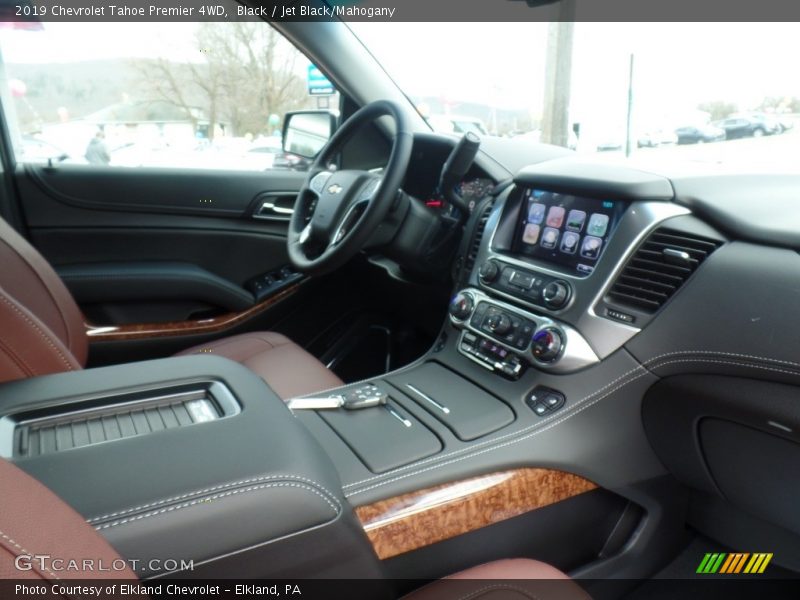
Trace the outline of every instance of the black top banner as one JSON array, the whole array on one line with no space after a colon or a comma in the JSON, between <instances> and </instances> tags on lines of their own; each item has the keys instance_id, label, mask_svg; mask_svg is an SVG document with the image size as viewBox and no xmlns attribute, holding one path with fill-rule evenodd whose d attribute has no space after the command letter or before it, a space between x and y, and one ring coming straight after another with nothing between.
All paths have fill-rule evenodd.
<instances>
[{"instance_id":1,"label":"black top banner","mask_svg":"<svg viewBox=\"0 0 800 600\"><path fill-rule=\"evenodd\" d=\"M421 22L541 22L562 21L585 22L745 22L800 21L800 2L781 0L768 0L733 2L726 0L380 0L274 0L266 1L196 0L0 0L0 21L26 27L25 23L50 22L159 22L245 21L260 20L268 21Z\"/></svg>"}]
</instances>

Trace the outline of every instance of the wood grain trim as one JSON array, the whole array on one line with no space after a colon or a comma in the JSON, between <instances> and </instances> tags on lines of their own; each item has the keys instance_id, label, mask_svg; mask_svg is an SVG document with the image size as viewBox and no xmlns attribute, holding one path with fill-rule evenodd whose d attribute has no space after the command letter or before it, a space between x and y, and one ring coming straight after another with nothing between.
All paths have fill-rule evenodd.
<instances>
[{"instance_id":1,"label":"wood grain trim","mask_svg":"<svg viewBox=\"0 0 800 600\"><path fill-rule=\"evenodd\" d=\"M299 282L289 286L263 301L241 312L233 312L206 319L172 322L103 326L85 324L86 332L90 342L100 342L126 340L138 340L150 338L216 333L230 329L237 325L241 324L272 307L297 292L304 282Z\"/></svg>"},{"instance_id":2,"label":"wood grain trim","mask_svg":"<svg viewBox=\"0 0 800 600\"><path fill-rule=\"evenodd\" d=\"M578 495L597 488L595 484L574 474L542 468L528 468L495 473L420 490L354 509L378 556L385 559L472 531Z\"/></svg>"}]
</instances>

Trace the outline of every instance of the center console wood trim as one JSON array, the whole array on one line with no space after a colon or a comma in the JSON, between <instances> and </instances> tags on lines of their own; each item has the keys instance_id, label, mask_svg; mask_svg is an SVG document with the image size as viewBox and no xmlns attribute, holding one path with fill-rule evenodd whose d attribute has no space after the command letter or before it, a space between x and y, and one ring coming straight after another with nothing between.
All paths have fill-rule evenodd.
<instances>
[{"instance_id":1,"label":"center console wood trim","mask_svg":"<svg viewBox=\"0 0 800 600\"><path fill-rule=\"evenodd\" d=\"M356 508L356 513L379 558L386 559L442 541L570 498L597 488L596 484L575 474L543 468L526 468L493 473L424 489Z\"/></svg>"},{"instance_id":2,"label":"center console wood trim","mask_svg":"<svg viewBox=\"0 0 800 600\"><path fill-rule=\"evenodd\" d=\"M289 286L257 304L243 311L227 313L217 316L205 319L158 323L133 324L101 326L85 323L86 332L90 342L99 342L129 340L137 340L162 337L217 333L230 329L254 317L296 293L304 283L299 282Z\"/></svg>"}]
</instances>

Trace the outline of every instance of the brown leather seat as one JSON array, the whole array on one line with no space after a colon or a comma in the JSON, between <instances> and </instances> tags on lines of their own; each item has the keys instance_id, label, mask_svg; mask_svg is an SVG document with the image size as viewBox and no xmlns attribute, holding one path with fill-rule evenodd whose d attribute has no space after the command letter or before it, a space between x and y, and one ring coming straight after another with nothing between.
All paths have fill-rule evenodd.
<instances>
[{"instance_id":1,"label":"brown leather seat","mask_svg":"<svg viewBox=\"0 0 800 600\"><path fill-rule=\"evenodd\" d=\"M507 559L486 563L460 572L429 584L405 596L404 600L590 600L590 596L564 573L546 563L529 559Z\"/></svg>"},{"instance_id":2,"label":"brown leather seat","mask_svg":"<svg viewBox=\"0 0 800 600\"><path fill-rule=\"evenodd\" d=\"M343 382L319 361L284 335L274 332L257 332L232 336L206 344L193 347L179 353L180 355L210 353L228 358L241 363L260 375L280 397L285 399L343 385Z\"/></svg>"},{"instance_id":3,"label":"brown leather seat","mask_svg":"<svg viewBox=\"0 0 800 600\"><path fill-rule=\"evenodd\" d=\"M43 257L23 238L0 218L0 347L0 382L53 373L82 369L87 359L88 341L82 314L67 288ZM341 380L303 349L284 336L270 332L234 336L187 350L181 354L210 352L241 362L257 373L284 399L342 385Z\"/></svg>"},{"instance_id":4,"label":"brown leather seat","mask_svg":"<svg viewBox=\"0 0 800 600\"><path fill-rule=\"evenodd\" d=\"M39 579L56 581L66 579L104 579L115 578L135 580L136 576L109 543L76 512L46 487L9 462L0 460L0 579ZM428 585L406 596L404 600L464 600L552 600L586 600L590 597L562 572L541 562L525 559L516 559L492 562L464 571Z\"/></svg>"},{"instance_id":5,"label":"brown leather seat","mask_svg":"<svg viewBox=\"0 0 800 600\"><path fill-rule=\"evenodd\" d=\"M136 579L135 575L108 542L75 511L43 485L6 460L0 459L0 558L0 579L42 579L47 580L111 578Z\"/></svg>"}]
</instances>

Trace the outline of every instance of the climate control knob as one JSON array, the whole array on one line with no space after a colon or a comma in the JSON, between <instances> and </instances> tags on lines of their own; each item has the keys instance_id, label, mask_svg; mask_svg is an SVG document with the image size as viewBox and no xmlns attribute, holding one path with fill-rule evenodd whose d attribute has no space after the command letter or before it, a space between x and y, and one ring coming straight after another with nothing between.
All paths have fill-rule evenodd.
<instances>
[{"instance_id":1,"label":"climate control knob","mask_svg":"<svg viewBox=\"0 0 800 600\"><path fill-rule=\"evenodd\" d=\"M467 319L472 313L474 306L474 300L470 294L459 292L453 297L449 306L449 314L454 318L460 321Z\"/></svg>"},{"instance_id":2,"label":"climate control knob","mask_svg":"<svg viewBox=\"0 0 800 600\"><path fill-rule=\"evenodd\" d=\"M548 308L558 309L563 307L567 302L569 298L570 290L569 284L562 280L556 280L547 284L542 291L542 297L545 304Z\"/></svg>"},{"instance_id":3,"label":"climate control knob","mask_svg":"<svg viewBox=\"0 0 800 600\"><path fill-rule=\"evenodd\" d=\"M488 261L483 263L479 269L478 273L480 278L483 283L490 283L496 280L499 274L500 270L498 265L493 261Z\"/></svg>"},{"instance_id":4,"label":"climate control knob","mask_svg":"<svg viewBox=\"0 0 800 600\"><path fill-rule=\"evenodd\" d=\"M490 314L485 321L485 325L489 330L498 335L504 335L510 332L512 328L512 323L509 317L501 313L494 314Z\"/></svg>"},{"instance_id":5,"label":"climate control knob","mask_svg":"<svg viewBox=\"0 0 800 600\"><path fill-rule=\"evenodd\" d=\"M556 359L561 355L564 344L563 334L557 329L550 327L538 331L534 334L532 340L531 351L535 359L541 362L551 362Z\"/></svg>"}]
</instances>

